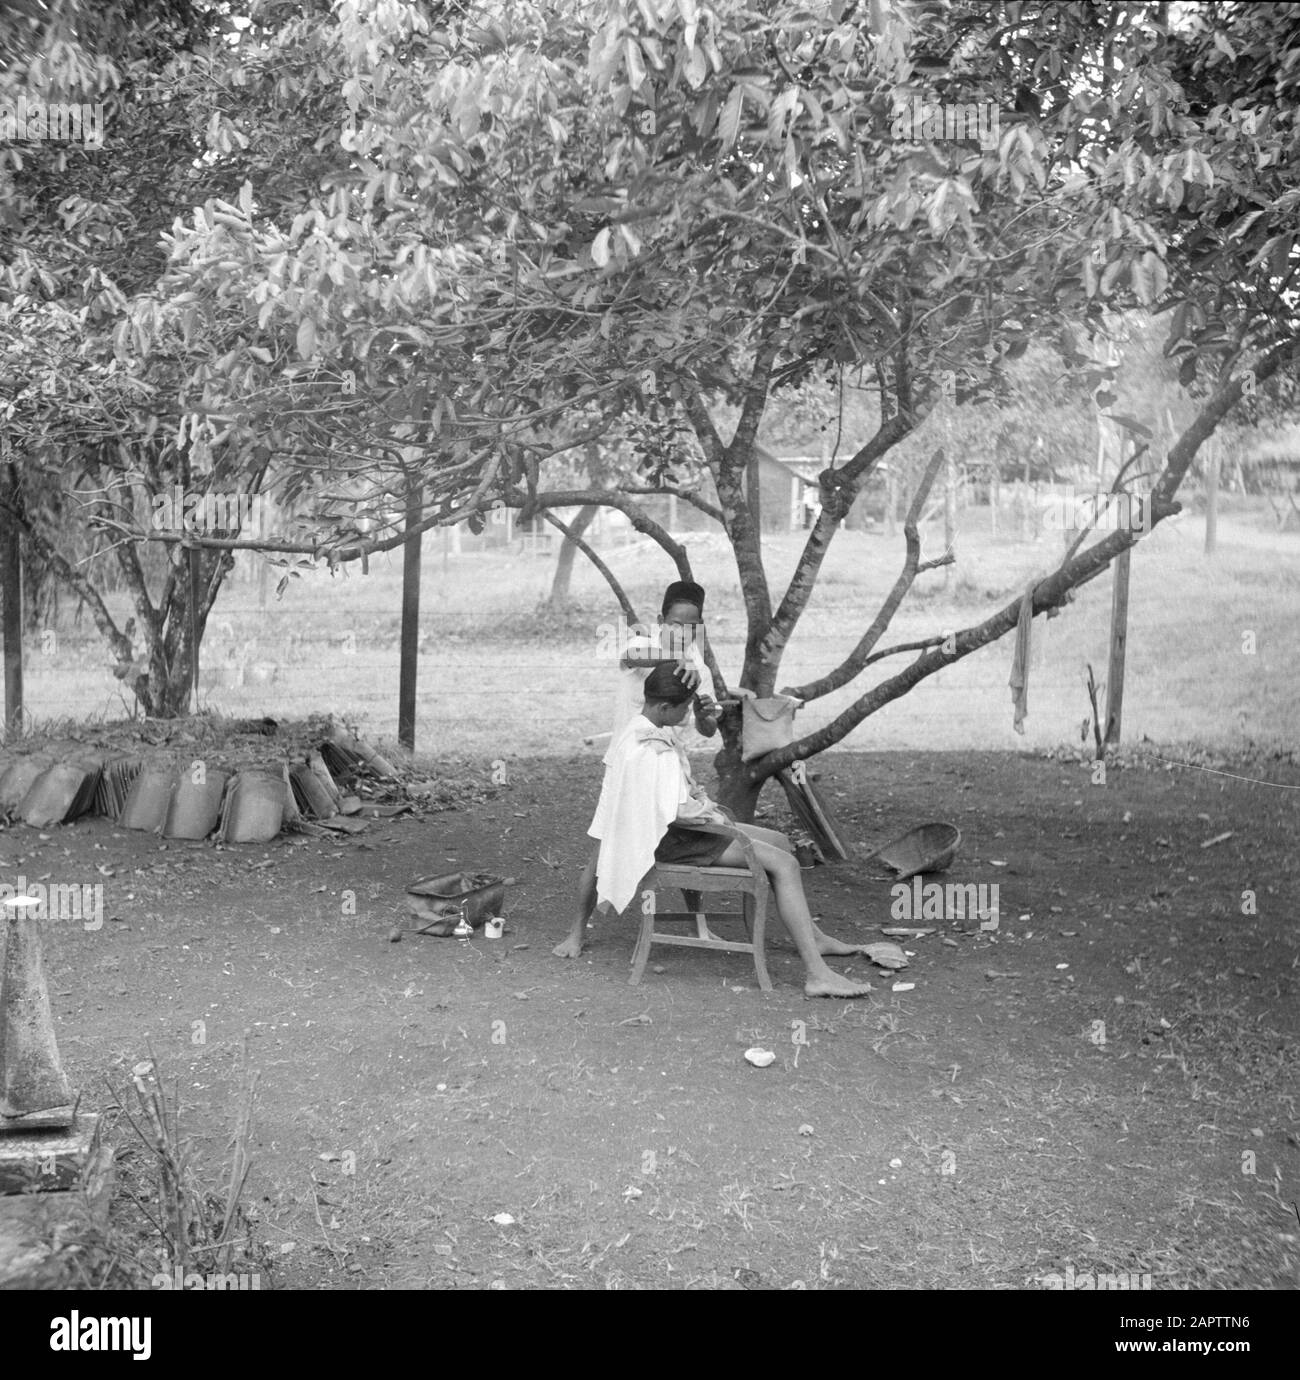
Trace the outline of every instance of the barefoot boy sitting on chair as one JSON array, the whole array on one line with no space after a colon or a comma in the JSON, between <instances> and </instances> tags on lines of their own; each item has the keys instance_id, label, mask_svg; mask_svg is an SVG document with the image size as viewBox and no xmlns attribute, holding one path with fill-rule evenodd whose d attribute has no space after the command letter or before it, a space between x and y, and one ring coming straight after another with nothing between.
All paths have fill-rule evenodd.
<instances>
[{"instance_id":1,"label":"barefoot boy sitting on chair","mask_svg":"<svg viewBox=\"0 0 1300 1380\"><path fill-rule=\"evenodd\" d=\"M644 684L651 668L675 663L675 674L694 695L694 738L682 745L696 749L716 735L718 707L706 690L700 688L707 669L700 650L703 644L705 589L692 581L675 581L664 592L656 635L632 637L623 648L616 691L611 746L629 722L638 716L644 697ZM579 879L574 924L570 935L551 951L558 957L578 958L582 945L572 935L585 936L588 921L597 903L596 885L597 847L593 847ZM713 938L701 917L698 923L700 938ZM689 727L672 730L681 739L691 735ZM609 762L608 750L603 761Z\"/></svg>"},{"instance_id":2,"label":"barefoot boy sitting on chair","mask_svg":"<svg viewBox=\"0 0 1300 1380\"><path fill-rule=\"evenodd\" d=\"M692 822L726 824L747 835L774 891L778 911L804 963L806 995L847 998L864 995L872 989L834 972L825 962L825 955L851 955L862 951L822 933L813 921L803 889L801 869L785 836L775 831L737 823L694 782L688 759L671 730L687 717L693 694L669 665L661 665L646 677L643 709L621 731L607 752L604 782L589 834L598 841L597 894L600 902L622 912L655 862L716 866L745 866L744 852L736 840L692 829ZM580 917L563 946L573 953L580 952L586 937L586 917Z\"/></svg>"}]
</instances>

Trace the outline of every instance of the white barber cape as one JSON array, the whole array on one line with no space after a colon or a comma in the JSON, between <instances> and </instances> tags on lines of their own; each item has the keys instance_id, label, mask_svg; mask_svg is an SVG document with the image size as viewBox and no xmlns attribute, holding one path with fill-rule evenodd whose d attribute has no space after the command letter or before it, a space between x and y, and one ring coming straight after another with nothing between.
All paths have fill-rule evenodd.
<instances>
[{"instance_id":1,"label":"white barber cape","mask_svg":"<svg viewBox=\"0 0 1300 1380\"><path fill-rule=\"evenodd\" d=\"M688 762L672 728L657 726L639 713L616 735L604 757L605 776L589 835L601 842L597 867L597 897L620 913L634 896L638 883L654 865L655 850L672 822L677 819L712 818L714 807L692 779Z\"/></svg>"}]
</instances>

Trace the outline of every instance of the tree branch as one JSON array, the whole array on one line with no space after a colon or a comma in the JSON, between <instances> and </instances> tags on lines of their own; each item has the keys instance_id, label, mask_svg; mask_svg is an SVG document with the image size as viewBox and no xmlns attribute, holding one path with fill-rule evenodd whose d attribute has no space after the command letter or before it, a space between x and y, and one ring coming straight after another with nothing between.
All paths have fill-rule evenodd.
<instances>
[{"instance_id":1,"label":"tree branch","mask_svg":"<svg viewBox=\"0 0 1300 1380\"><path fill-rule=\"evenodd\" d=\"M723 462L724 469L734 470L748 463L767 402L771 372L778 350L779 325L772 323L758 345L749 379L745 386L740 416L731 441L724 451Z\"/></svg>"},{"instance_id":2,"label":"tree branch","mask_svg":"<svg viewBox=\"0 0 1300 1380\"><path fill-rule=\"evenodd\" d=\"M683 396L682 405L699 440L707 461L716 470L720 467L726 448L703 401L697 393L689 392Z\"/></svg>"},{"instance_id":3,"label":"tree branch","mask_svg":"<svg viewBox=\"0 0 1300 1380\"><path fill-rule=\"evenodd\" d=\"M931 457L915 493L904 523L906 551L903 567L874 619L850 654L835 668L825 676L786 692L804 700L816 699L848 683L868 664L870 653L888 627L919 572L921 547L918 529L918 522L926 500L945 458L945 451L938 447Z\"/></svg>"},{"instance_id":4,"label":"tree branch","mask_svg":"<svg viewBox=\"0 0 1300 1380\"><path fill-rule=\"evenodd\" d=\"M1150 530L1144 533L1119 529L1066 561L1034 587L1032 609L1034 616L1063 606L1080 586L1101 574L1120 552L1133 546L1164 519L1182 510L1173 497L1198 449L1244 392L1244 373L1226 380L1206 401L1202 409L1171 450L1152 497ZM941 638L939 649L932 647L902 671L868 690L830 723L803 738L747 764L750 780L762 780L839 742L862 721L940 669L1003 637L1017 625L1023 596L1017 596L981 624ZM1251 370L1256 383L1270 377L1283 365L1300 363L1300 340L1290 339L1271 349ZM950 642L954 649L950 655L940 649Z\"/></svg>"},{"instance_id":5,"label":"tree branch","mask_svg":"<svg viewBox=\"0 0 1300 1380\"><path fill-rule=\"evenodd\" d=\"M721 525L725 526L724 515L720 509L709 503L692 490L670 487L632 487L621 484L619 490L623 494L649 496L658 495L675 496L685 501Z\"/></svg>"},{"instance_id":6,"label":"tree branch","mask_svg":"<svg viewBox=\"0 0 1300 1380\"><path fill-rule=\"evenodd\" d=\"M0 505L23 529L41 552L42 558L65 584L76 592L90 607L93 621L114 652L125 662L131 659L133 650L129 639L119 631L100 594L84 575L70 563L19 508L0 497Z\"/></svg>"},{"instance_id":7,"label":"tree branch","mask_svg":"<svg viewBox=\"0 0 1300 1380\"><path fill-rule=\"evenodd\" d=\"M829 467L819 475L822 509L809 535L795 571L769 628L765 642L774 649L783 648L789 641L814 589L827 552L841 521L851 509L853 502L866 484L870 468L878 458L907 433L907 426L896 417L885 423L845 466L838 469Z\"/></svg>"},{"instance_id":8,"label":"tree branch","mask_svg":"<svg viewBox=\"0 0 1300 1380\"><path fill-rule=\"evenodd\" d=\"M887 419L883 420L878 430L844 465L821 476L819 482L824 483L828 475L834 477L834 482L838 487L863 481L880 458L913 430L915 423L905 418L899 409Z\"/></svg>"},{"instance_id":9,"label":"tree branch","mask_svg":"<svg viewBox=\"0 0 1300 1380\"><path fill-rule=\"evenodd\" d=\"M638 621L634 610L621 585L608 566L583 538L574 534L568 524L564 523L549 511L543 511L542 515L544 519L559 530L578 550L582 552L605 578L630 624Z\"/></svg>"}]
</instances>

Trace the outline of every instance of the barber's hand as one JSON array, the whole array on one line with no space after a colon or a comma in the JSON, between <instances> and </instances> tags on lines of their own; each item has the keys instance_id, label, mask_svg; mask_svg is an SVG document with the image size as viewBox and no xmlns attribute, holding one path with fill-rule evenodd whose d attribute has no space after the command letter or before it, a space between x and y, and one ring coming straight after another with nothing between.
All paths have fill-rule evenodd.
<instances>
[{"instance_id":1,"label":"barber's hand","mask_svg":"<svg viewBox=\"0 0 1300 1380\"><path fill-rule=\"evenodd\" d=\"M679 661L674 674L692 691L700 684L701 678L699 672L692 666L685 662Z\"/></svg>"},{"instance_id":2,"label":"barber's hand","mask_svg":"<svg viewBox=\"0 0 1300 1380\"><path fill-rule=\"evenodd\" d=\"M719 712L719 708L716 702L706 693L696 695L696 712L699 717L707 719L716 719Z\"/></svg>"}]
</instances>

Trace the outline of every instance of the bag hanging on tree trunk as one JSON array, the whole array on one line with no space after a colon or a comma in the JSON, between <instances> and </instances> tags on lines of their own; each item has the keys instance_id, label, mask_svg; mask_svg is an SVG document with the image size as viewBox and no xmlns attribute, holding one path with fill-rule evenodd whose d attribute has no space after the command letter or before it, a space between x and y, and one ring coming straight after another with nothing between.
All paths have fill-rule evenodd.
<instances>
[{"instance_id":1,"label":"bag hanging on tree trunk","mask_svg":"<svg viewBox=\"0 0 1300 1380\"><path fill-rule=\"evenodd\" d=\"M784 695L771 698L756 698L749 695L743 700L741 758L746 762L792 743L794 737L793 716L801 701Z\"/></svg>"}]
</instances>

